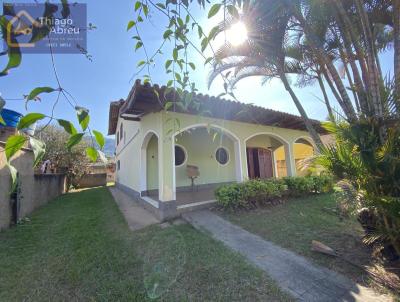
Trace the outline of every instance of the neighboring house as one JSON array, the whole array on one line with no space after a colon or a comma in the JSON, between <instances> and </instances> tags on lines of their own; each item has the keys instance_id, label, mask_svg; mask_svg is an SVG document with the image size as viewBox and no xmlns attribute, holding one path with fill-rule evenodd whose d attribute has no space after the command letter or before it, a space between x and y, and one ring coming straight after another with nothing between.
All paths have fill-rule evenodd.
<instances>
[{"instance_id":1,"label":"neighboring house","mask_svg":"<svg viewBox=\"0 0 400 302\"><path fill-rule=\"evenodd\" d=\"M152 209L162 218L173 216L181 209L186 208L188 203L194 202L198 205L214 199L212 192L215 187L222 184L254 178L267 178L288 175L296 175L296 160L304 158L304 153L312 154L312 142L301 117L268 109L199 94L195 95L191 104L185 110L171 92L164 98L170 102L167 106L157 95L164 96L165 87L153 86L136 81L126 100L115 101L110 104L109 121L109 135L116 135L116 185L134 195L148 207ZM200 176L194 180L196 192L192 193L191 180L187 174L187 165L197 166ZM317 120L312 122L320 134L324 132ZM282 162L286 170L282 172Z\"/></svg>"}]
</instances>

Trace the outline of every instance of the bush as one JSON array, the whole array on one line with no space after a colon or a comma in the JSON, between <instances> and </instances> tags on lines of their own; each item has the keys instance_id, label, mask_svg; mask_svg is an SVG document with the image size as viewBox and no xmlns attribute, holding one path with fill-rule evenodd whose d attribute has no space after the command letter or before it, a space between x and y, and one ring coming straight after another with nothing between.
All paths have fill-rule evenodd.
<instances>
[{"instance_id":1,"label":"bush","mask_svg":"<svg viewBox=\"0 0 400 302\"><path fill-rule=\"evenodd\" d=\"M308 176L306 177L284 177L283 179L288 188L289 192L289 195L296 196L301 196L313 192L314 187L314 183L312 178Z\"/></svg>"},{"instance_id":2,"label":"bush","mask_svg":"<svg viewBox=\"0 0 400 302\"><path fill-rule=\"evenodd\" d=\"M312 186L314 187L313 189L315 193L325 193L333 191L334 186L334 182L332 176L328 175L321 175L319 176L310 176L314 185Z\"/></svg>"},{"instance_id":3,"label":"bush","mask_svg":"<svg viewBox=\"0 0 400 302\"><path fill-rule=\"evenodd\" d=\"M284 188L280 186L277 182L271 181L256 180L252 180L242 184L243 189L242 190L243 198L246 204L254 206L260 204L265 203L282 196L282 192Z\"/></svg>"},{"instance_id":4,"label":"bush","mask_svg":"<svg viewBox=\"0 0 400 302\"><path fill-rule=\"evenodd\" d=\"M239 208L252 208L275 200L287 195L292 196L298 196L315 193L323 193L331 191L333 187L333 181L331 177L326 175L319 176L295 177L287 177L280 179L273 179L263 180L259 179L255 180L250 180L245 182L226 185L220 187L216 189L215 194L218 204L224 208L238 209Z\"/></svg>"},{"instance_id":5,"label":"bush","mask_svg":"<svg viewBox=\"0 0 400 302\"><path fill-rule=\"evenodd\" d=\"M225 185L216 189L215 194L217 200L219 205L225 208L237 208L245 206L243 199L242 186L242 184L238 183L236 184Z\"/></svg>"}]
</instances>

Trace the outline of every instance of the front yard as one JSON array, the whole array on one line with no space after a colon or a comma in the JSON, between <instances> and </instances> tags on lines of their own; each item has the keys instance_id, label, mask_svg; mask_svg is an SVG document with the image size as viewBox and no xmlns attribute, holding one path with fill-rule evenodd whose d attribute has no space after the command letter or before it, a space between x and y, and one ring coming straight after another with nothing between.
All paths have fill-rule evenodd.
<instances>
[{"instance_id":1,"label":"front yard","mask_svg":"<svg viewBox=\"0 0 400 302\"><path fill-rule=\"evenodd\" d=\"M272 281L259 270L247 264L241 256L230 251L218 242L186 225L174 225L165 229L155 226L134 233L129 230L107 188L98 188L65 195L34 213L30 220L0 234L0 301L144 301L161 296L161 301L286 301L291 299L283 294Z\"/></svg>"},{"instance_id":2,"label":"front yard","mask_svg":"<svg viewBox=\"0 0 400 302\"><path fill-rule=\"evenodd\" d=\"M288 200L283 204L258 208L257 210L231 212L233 211L221 211L217 213L223 217L251 232L308 258L314 262L348 276L357 282L369 286L377 286L362 270L341 259L316 253L311 250L311 241L316 240L322 242L336 250L342 255L362 266L370 267L384 277L390 277L393 282L399 282L398 277L383 270L382 266L374 260L371 254L371 250L362 243L363 231L359 223L353 218L340 220L338 216L329 209L335 209L335 202L333 194L323 194Z\"/></svg>"}]
</instances>

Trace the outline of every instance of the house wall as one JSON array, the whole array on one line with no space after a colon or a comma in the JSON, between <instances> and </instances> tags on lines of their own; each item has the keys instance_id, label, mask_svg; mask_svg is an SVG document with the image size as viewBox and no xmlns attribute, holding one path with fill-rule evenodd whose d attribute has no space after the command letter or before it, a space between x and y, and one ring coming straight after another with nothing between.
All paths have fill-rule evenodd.
<instances>
[{"instance_id":1,"label":"house wall","mask_svg":"<svg viewBox=\"0 0 400 302\"><path fill-rule=\"evenodd\" d=\"M301 137L310 137L306 131L287 129L269 126L222 120L206 117L162 111L145 115L140 122L136 122L119 119L116 130L120 130L120 122L124 123L125 137L116 148L116 161L120 160L120 169L117 173L116 182L138 193L147 189L156 189L155 178L145 175L152 171L153 176L158 174L159 199L162 201L175 200L175 187L187 185L189 181L185 175L183 169L175 168L174 161L174 142L186 146L189 154L188 163L200 162L202 166L200 168L201 178L197 182L204 184L219 181L244 180L248 178L247 167L246 146L263 144L274 147L277 143L285 145L285 154L293 154L294 142ZM183 136L178 134L194 127L197 128L201 127L213 129L223 129L231 141L225 141L230 152L230 166L225 169L218 169L211 157L217 146L205 137L198 139L194 136ZM150 161L149 172L146 167L147 159L150 151L142 148L143 143L153 131L158 136L158 160ZM296 173L294 157L285 157L288 169L292 176ZM198 158L200 151L209 154L210 160L203 163L202 159ZM156 148L149 142L150 150ZM264 133L262 137L256 136Z\"/></svg>"},{"instance_id":2,"label":"house wall","mask_svg":"<svg viewBox=\"0 0 400 302\"><path fill-rule=\"evenodd\" d=\"M200 128L189 132L184 132L176 137L176 144L183 146L187 152L187 158L184 165L175 168L176 182L176 187L191 186L191 180L187 177L186 170L186 165L194 165L199 167L200 175L195 181L195 184L203 184L229 182L235 181L235 161L234 146L232 140L225 135L219 133L214 136L215 132L211 131L209 132L204 128ZM226 165L222 165L217 162L215 158L216 151L219 147L223 147L227 149L229 154L229 160Z\"/></svg>"},{"instance_id":3,"label":"house wall","mask_svg":"<svg viewBox=\"0 0 400 302\"><path fill-rule=\"evenodd\" d=\"M313 147L310 146L305 144L299 143L295 143L293 148L294 152L294 157L296 164L296 174L300 176L306 175L307 171L302 170L299 164L300 161L305 159L313 155L314 151ZM277 162L278 177L282 177L287 176L286 168L286 162L285 158L284 149L283 147L280 147L275 150L274 155L275 158Z\"/></svg>"},{"instance_id":4,"label":"house wall","mask_svg":"<svg viewBox=\"0 0 400 302\"><path fill-rule=\"evenodd\" d=\"M145 168L147 160L143 162L141 161L142 155L142 144L145 137L153 132L159 135L161 122L161 113L156 113L154 114L149 114L143 117L140 122L124 120L120 117L117 124L117 131L119 132L121 123L123 123L124 138L116 146L116 154L115 158L116 162L116 182L137 192L142 191L143 182L143 178L147 180L147 176L141 172L143 167ZM147 189L156 189L156 177L149 179L150 183L149 182L150 187ZM120 161L120 168L118 171L118 161ZM158 171L153 171L153 175L157 174ZM157 161L151 160L152 164ZM149 142L151 148L151 142Z\"/></svg>"}]
</instances>

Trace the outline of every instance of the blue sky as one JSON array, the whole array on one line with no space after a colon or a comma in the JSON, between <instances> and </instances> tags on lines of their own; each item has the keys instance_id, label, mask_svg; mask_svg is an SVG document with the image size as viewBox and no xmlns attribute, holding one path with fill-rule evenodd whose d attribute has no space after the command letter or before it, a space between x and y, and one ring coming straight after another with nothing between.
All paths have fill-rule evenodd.
<instances>
[{"instance_id":1,"label":"blue sky","mask_svg":"<svg viewBox=\"0 0 400 302\"><path fill-rule=\"evenodd\" d=\"M143 59L144 55L142 51L134 52L135 41L131 38L135 32L126 32L127 21L134 19L134 0L102 1L96 0L80 1L87 4L88 21L96 25L98 29L88 32L88 51L93 57L92 63L82 55L63 54L55 55L55 63L61 80L62 86L68 90L80 104L90 110L92 128L107 134L109 102L127 96L133 84L132 77L137 71L137 62ZM23 55L23 61L20 67L12 70L8 76L0 78L0 92L3 98L8 99L21 98L35 87L42 86L56 87L56 81L53 74L50 55L42 54ZM262 87L260 78L252 78L241 81L237 86L236 95L240 101L291 113L299 114L279 80L274 80ZM325 107L316 97L323 97L317 87L307 87L296 91L310 117L322 120L326 118L327 114ZM165 23L161 16L154 14L151 19L141 26L141 34L149 51L156 49L161 42ZM207 86L207 77L209 69L203 67L202 60L194 51L191 58L197 64L197 69L191 76L195 81L200 92L217 96L223 90L221 84L217 82L208 91ZM27 111L49 113L57 95L56 94L43 95L41 102L30 103ZM160 57L156 62L156 66L151 73L153 83L165 84L169 77L164 70L164 58ZM61 100L55 111L55 116L76 121L75 113L65 100ZM205 24L207 28L211 28L214 24L207 19L205 12L193 7L193 13L198 19L201 24ZM26 114L24 102L20 100L8 100L6 107ZM392 70L392 53L386 53L381 58L381 63L384 71L388 72ZM5 57L0 57L0 66L4 66L6 62Z\"/></svg>"}]
</instances>

